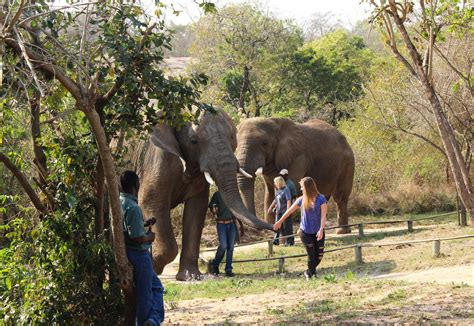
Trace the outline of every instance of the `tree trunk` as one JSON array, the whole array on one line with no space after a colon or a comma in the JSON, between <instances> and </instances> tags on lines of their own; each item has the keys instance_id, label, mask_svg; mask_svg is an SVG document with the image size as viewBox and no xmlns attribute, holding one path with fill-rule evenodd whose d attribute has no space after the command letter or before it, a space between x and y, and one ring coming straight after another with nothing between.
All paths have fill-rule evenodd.
<instances>
[{"instance_id":1,"label":"tree trunk","mask_svg":"<svg viewBox=\"0 0 474 326\"><path fill-rule=\"evenodd\" d=\"M46 156L44 152L43 148L39 143L41 140L40 113L40 94L36 89L30 101L31 117L31 132L34 157L33 161L36 166L38 170L38 179L41 187L46 188L47 184L48 171L47 167Z\"/></svg>"},{"instance_id":2,"label":"tree trunk","mask_svg":"<svg viewBox=\"0 0 474 326\"><path fill-rule=\"evenodd\" d=\"M471 217L471 221L474 221L474 196L469 176L467 171L467 167L454 134L453 129L443 112L441 104L431 81L425 73L421 56L412 41L398 13L395 1L390 0L389 3L393 18L402 36L404 42L407 48L413 63L416 76L424 88L425 95L432 107L438 129L453 175L455 186L463 204L469 212Z\"/></svg>"},{"instance_id":3,"label":"tree trunk","mask_svg":"<svg viewBox=\"0 0 474 326\"><path fill-rule=\"evenodd\" d=\"M247 93L249 85L249 69L245 64L244 69L243 80L239 98L239 108L245 109L245 94Z\"/></svg>"},{"instance_id":4,"label":"tree trunk","mask_svg":"<svg viewBox=\"0 0 474 326\"><path fill-rule=\"evenodd\" d=\"M133 324L134 317L133 314L134 300L133 285L133 272L132 267L129 263L126 254L122 223L122 211L119 196L119 187L110 148L107 142L106 135L98 114L92 105L80 108L85 114L90 123L95 136L107 184L111 214L111 227L112 231L115 260L117 264L121 287L124 294L126 311L125 314L125 320L126 324Z\"/></svg>"}]
</instances>

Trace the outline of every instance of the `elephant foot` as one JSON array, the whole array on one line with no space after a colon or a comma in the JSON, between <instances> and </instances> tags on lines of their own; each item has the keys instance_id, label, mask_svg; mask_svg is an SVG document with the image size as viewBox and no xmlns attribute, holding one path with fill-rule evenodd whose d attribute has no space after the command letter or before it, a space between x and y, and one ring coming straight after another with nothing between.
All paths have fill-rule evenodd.
<instances>
[{"instance_id":1,"label":"elephant foot","mask_svg":"<svg viewBox=\"0 0 474 326\"><path fill-rule=\"evenodd\" d=\"M176 279L179 281L193 281L200 280L202 279L202 275L198 268L189 268L187 269L183 269L178 272L176 276Z\"/></svg>"},{"instance_id":2,"label":"elephant foot","mask_svg":"<svg viewBox=\"0 0 474 326\"><path fill-rule=\"evenodd\" d=\"M349 227L341 227L343 228L339 228L336 233L339 234L346 234L351 233L351 228Z\"/></svg>"}]
</instances>

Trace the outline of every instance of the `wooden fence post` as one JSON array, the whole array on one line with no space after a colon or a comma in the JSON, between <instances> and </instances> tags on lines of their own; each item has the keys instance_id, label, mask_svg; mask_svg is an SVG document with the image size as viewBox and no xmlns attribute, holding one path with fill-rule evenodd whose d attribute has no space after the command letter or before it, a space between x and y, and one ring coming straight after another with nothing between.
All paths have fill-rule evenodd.
<instances>
[{"instance_id":1,"label":"wooden fence post","mask_svg":"<svg viewBox=\"0 0 474 326\"><path fill-rule=\"evenodd\" d=\"M268 253L269 257L273 256L273 240L268 240Z\"/></svg>"},{"instance_id":2,"label":"wooden fence post","mask_svg":"<svg viewBox=\"0 0 474 326\"><path fill-rule=\"evenodd\" d=\"M358 224L358 228L359 238L362 238L364 235L363 224Z\"/></svg>"},{"instance_id":3,"label":"wooden fence post","mask_svg":"<svg viewBox=\"0 0 474 326\"><path fill-rule=\"evenodd\" d=\"M433 245L433 256L435 257L439 257L440 255L440 240L434 240Z\"/></svg>"},{"instance_id":4,"label":"wooden fence post","mask_svg":"<svg viewBox=\"0 0 474 326\"><path fill-rule=\"evenodd\" d=\"M280 257L278 261L278 271L280 274L284 273L284 265L285 259L284 257Z\"/></svg>"},{"instance_id":5,"label":"wooden fence post","mask_svg":"<svg viewBox=\"0 0 474 326\"><path fill-rule=\"evenodd\" d=\"M413 222L414 221L410 220L408 222L407 220L408 232L413 232Z\"/></svg>"},{"instance_id":6,"label":"wooden fence post","mask_svg":"<svg viewBox=\"0 0 474 326\"><path fill-rule=\"evenodd\" d=\"M357 245L353 248L355 248L355 260L356 264L361 264L363 263L362 254L362 247L359 245Z\"/></svg>"}]
</instances>

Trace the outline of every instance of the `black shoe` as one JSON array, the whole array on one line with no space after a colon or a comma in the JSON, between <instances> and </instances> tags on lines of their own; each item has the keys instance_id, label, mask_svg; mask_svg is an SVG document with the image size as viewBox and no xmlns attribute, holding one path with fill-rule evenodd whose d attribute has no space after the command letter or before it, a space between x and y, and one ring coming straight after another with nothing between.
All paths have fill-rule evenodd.
<instances>
[{"instance_id":1,"label":"black shoe","mask_svg":"<svg viewBox=\"0 0 474 326\"><path fill-rule=\"evenodd\" d=\"M278 246L279 246L279 242L275 241L273 241L273 245Z\"/></svg>"},{"instance_id":2,"label":"black shoe","mask_svg":"<svg viewBox=\"0 0 474 326\"><path fill-rule=\"evenodd\" d=\"M305 271L304 272L304 276L306 280L309 280L314 276L316 275L311 273L307 270Z\"/></svg>"},{"instance_id":3,"label":"black shoe","mask_svg":"<svg viewBox=\"0 0 474 326\"><path fill-rule=\"evenodd\" d=\"M228 277L234 277L235 275L236 274L231 271L226 271L225 276Z\"/></svg>"},{"instance_id":4,"label":"black shoe","mask_svg":"<svg viewBox=\"0 0 474 326\"><path fill-rule=\"evenodd\" d=\"M213 275L217 275L215 276L219 275L220 271L219 273L219 267L214 265L212 265L212 267L211 274Z\"/></svg>"}]
</instances>

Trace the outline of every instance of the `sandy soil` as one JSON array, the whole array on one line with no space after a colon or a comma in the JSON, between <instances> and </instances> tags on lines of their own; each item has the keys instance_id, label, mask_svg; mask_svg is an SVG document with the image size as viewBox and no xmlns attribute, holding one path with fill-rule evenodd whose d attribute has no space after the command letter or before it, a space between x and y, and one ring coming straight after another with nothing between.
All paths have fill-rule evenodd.
<instances>
[{"instance_id":1,"label":"sandy soil","mask_svg":"<svg viewBox=\"0 0 474 326\"><path fill-rule=\"evenodd\" d=\"M178 302L172 308L168 306L166 324L225 324L229 323L258 324L265 324L281 322L278 315L279 311L285 312L294 308L296 302L303 301L318 302L321 298L320 294L316 291L297 292L281 290L269 290L264 293L217 299L200 298ZM375 323L397 323L401 320L405 323L413 324L436 322L467 325L474 324L474 319L463 317L457 319L455 311L466 311L466 305L465 298L451 298L451 293L445 289L432 297L422 299L414 305L391 311L383 310L367 310L355 312L355 316L345 320L332 320L330 314L325 315L325 319L318 319L313 321L332 323L336 322ZM474 264L469 265L445 267L413 272L384 274L370 277L374 279L381 279L400 280L419 283L423 286L433 282L437 283L450 284L454 286L474 285ZM167 282L173 281L178 269L179 256L175 261L167 266L160 278ZM259 247L266 248L267 243L243 247L237 250L251 250ZM212 258L214 251L201 254L207 259ZM472 311L474 309L473 297L467 299ZM376 232L380 230L369 229L365 232ZM430 316L435 319L430 319L425 316ZM281 298L288 298L286 301ZM206 275L206 279L210 277Z\"/></svg>"}]
</instances>

